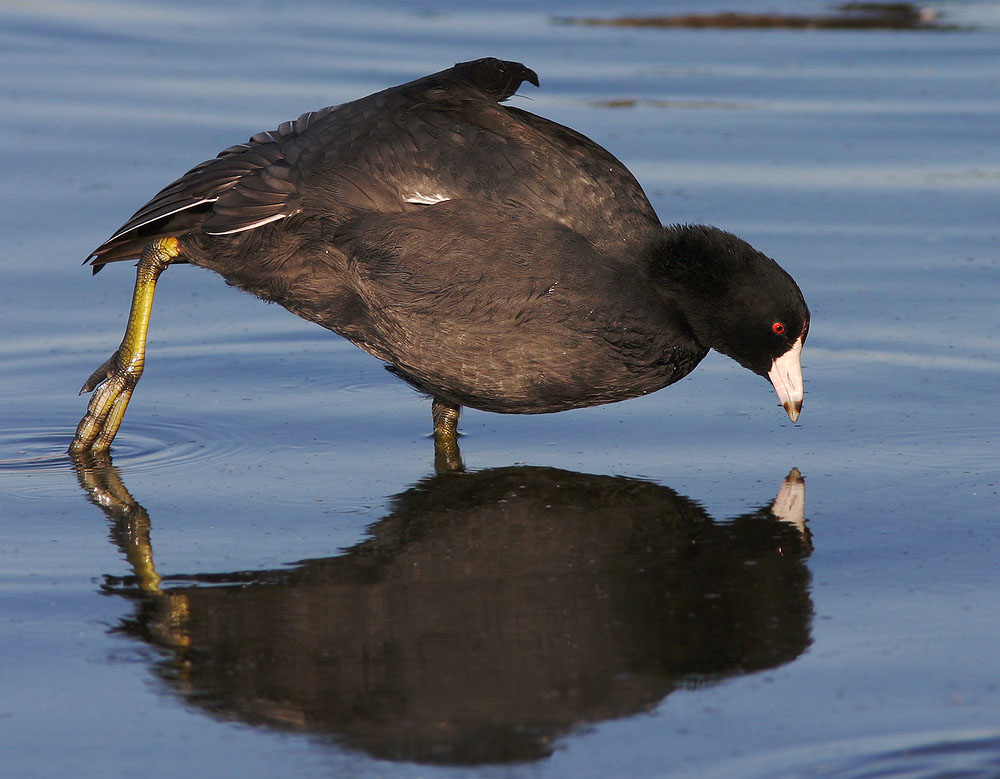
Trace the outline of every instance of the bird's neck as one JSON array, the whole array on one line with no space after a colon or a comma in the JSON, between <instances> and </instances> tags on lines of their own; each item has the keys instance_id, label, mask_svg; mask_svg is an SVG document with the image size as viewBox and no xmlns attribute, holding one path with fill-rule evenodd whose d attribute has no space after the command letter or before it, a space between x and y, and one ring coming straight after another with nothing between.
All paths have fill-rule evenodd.
<instances>
[{"instance_id":1,"label":"bird's neck","mask_svg":"<svg viewBox=\"0 0 1000 779\"><path fill-rule=\"evenodd\" d=\"M729 276L724 273L728 252L723 239L727 234L716 228L701 226L674 226L665 228L650 244L649 275L662 296L681 312L696 341L706 348L718 348L721 338L717 325L719 312L731 307L729 300Z\"/></svg>"}]
</instances>

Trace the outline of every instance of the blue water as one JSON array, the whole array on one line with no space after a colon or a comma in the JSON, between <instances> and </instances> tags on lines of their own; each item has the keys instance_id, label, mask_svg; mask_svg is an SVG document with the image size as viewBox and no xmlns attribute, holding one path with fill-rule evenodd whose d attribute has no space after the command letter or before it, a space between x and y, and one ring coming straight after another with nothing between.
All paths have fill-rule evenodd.
<instances>
[{"instance_id":1,"label":"blue water","mask_svg":"<svg viewBox=\"0 0 1000 779\"><path fill-rule=\"evenodd\" d=\"M553 17L607 15L604 4L304 3L35 3L0 7L0 139L6 152L0 179L0 495L0 760L9 776L567 776L932 776L1000 773L1000 530L998 526L1000 293L1000 5L934 2L942 18L968 27L950 31L643 30L558 24ZM636 401L555 415L512 417L466 411L461 422L467 476L434 478L429 404L350 344L191 267L170 268L159 285L145 372L115 446L113 467L75 468L63 452L87 401L75 392L120 341L134 275L124 263L93 277L79 262L149 197L191 165L284 120L486 54L524 61L540 74L542 89L525 86L512 103L577 128L609 148L635 172L665 222L709 222L737 233L782 263L799 281L814 315L804 358L806 398L800 425L789 424L766 383L715 354L680 384ZM793 467L804 475L805 527L782 514L779 490ZM615 13L669 13L732 5L630 2ZM824 12L820 3L739 4L741 9ZM151 552L160 585L140 559Z\"/></svg>"}]
</instances>

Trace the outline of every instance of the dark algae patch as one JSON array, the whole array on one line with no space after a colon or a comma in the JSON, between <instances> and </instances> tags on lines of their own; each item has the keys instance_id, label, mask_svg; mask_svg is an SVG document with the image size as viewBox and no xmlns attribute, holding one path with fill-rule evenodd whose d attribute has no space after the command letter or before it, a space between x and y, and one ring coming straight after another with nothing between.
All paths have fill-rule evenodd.
<instances>
[{"instance_id":1,"label":"dark algae patch","mask_svg":"<svg viewBox=\"0 0 1000 779\"><path fill-rule=\"evenodd\" d=\"M951 25L943 24L935 10L910 3L878 3L856 2L836 5L830 14L745 13L741 12L700 13L656 16L628 16L609 18L558 18L561 23L601 26L678 28L757 29L870 29L875 30L898 29L954 29Z\"/></svg>"}]
</instances>

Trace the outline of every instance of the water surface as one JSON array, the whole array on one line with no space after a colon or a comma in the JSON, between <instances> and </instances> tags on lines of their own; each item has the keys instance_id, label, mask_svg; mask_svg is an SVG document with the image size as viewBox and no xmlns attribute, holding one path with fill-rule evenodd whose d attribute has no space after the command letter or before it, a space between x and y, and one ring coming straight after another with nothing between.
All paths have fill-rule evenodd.
<instances>
[{"instance_id":1,"label":"water surface","mask_svg":"<svg viewBox=\"0 0 1000 779\"><path fill-rule=\"evenodd\" d=\"M998 451L1000 188L1000 9L993 3L936 3L933 8L966 29L942 31L662 30L560 25L554 17L606 15L600 3L410 5L385 3L38 3L0 7L3 117L0 301L5 337L0 344L0 488L3 498L0 551L0 755L13 776L201 775L408 776L857 776L875 774L996 776L1000 759ZM155 191L195 163L286 119L485 54L521 60L539 72L542 90L525 86L512 103L576 127L608 147L636 173L664 221L712 223L736 232L781 262L800 282L812 309L802 424L791 426L763 381L714 354L686 380L646 399L538 418L464 414L465 476L434 476L428 404L350 344L189 266L164 273L153 316L147 366L109 463L74 464L62 453L86 404L75 391L119 343L134 276L124 263L94 277L78 263ZM726 4L630 3L628 15L727 9ZM786 477L794 467L805 477L803 519L789 519ZM825 13L821 3L776 3L779 12Z\"/></svg>"}]
</instances>

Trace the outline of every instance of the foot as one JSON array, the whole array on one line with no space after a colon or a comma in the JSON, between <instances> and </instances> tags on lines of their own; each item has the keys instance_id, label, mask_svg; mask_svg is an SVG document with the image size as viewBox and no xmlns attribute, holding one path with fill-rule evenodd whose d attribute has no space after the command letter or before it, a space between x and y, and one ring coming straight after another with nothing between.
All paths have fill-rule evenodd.
<instances>
[{"instance_id":1,"label":"foot","mask_svg":"<svg viewBox=\"0 0 1000 779\"><path fill-rule=\"evenodd\" d=\"M85 452L103 453L107 451L117 432L134 389L141 375L143 367L142 361L130 360L123 365L119 350L94 372L81 389L81 394L97 389L88 406L88 410L79 424L69 452L76 455Z\"/></svg>"}]
</instances>

